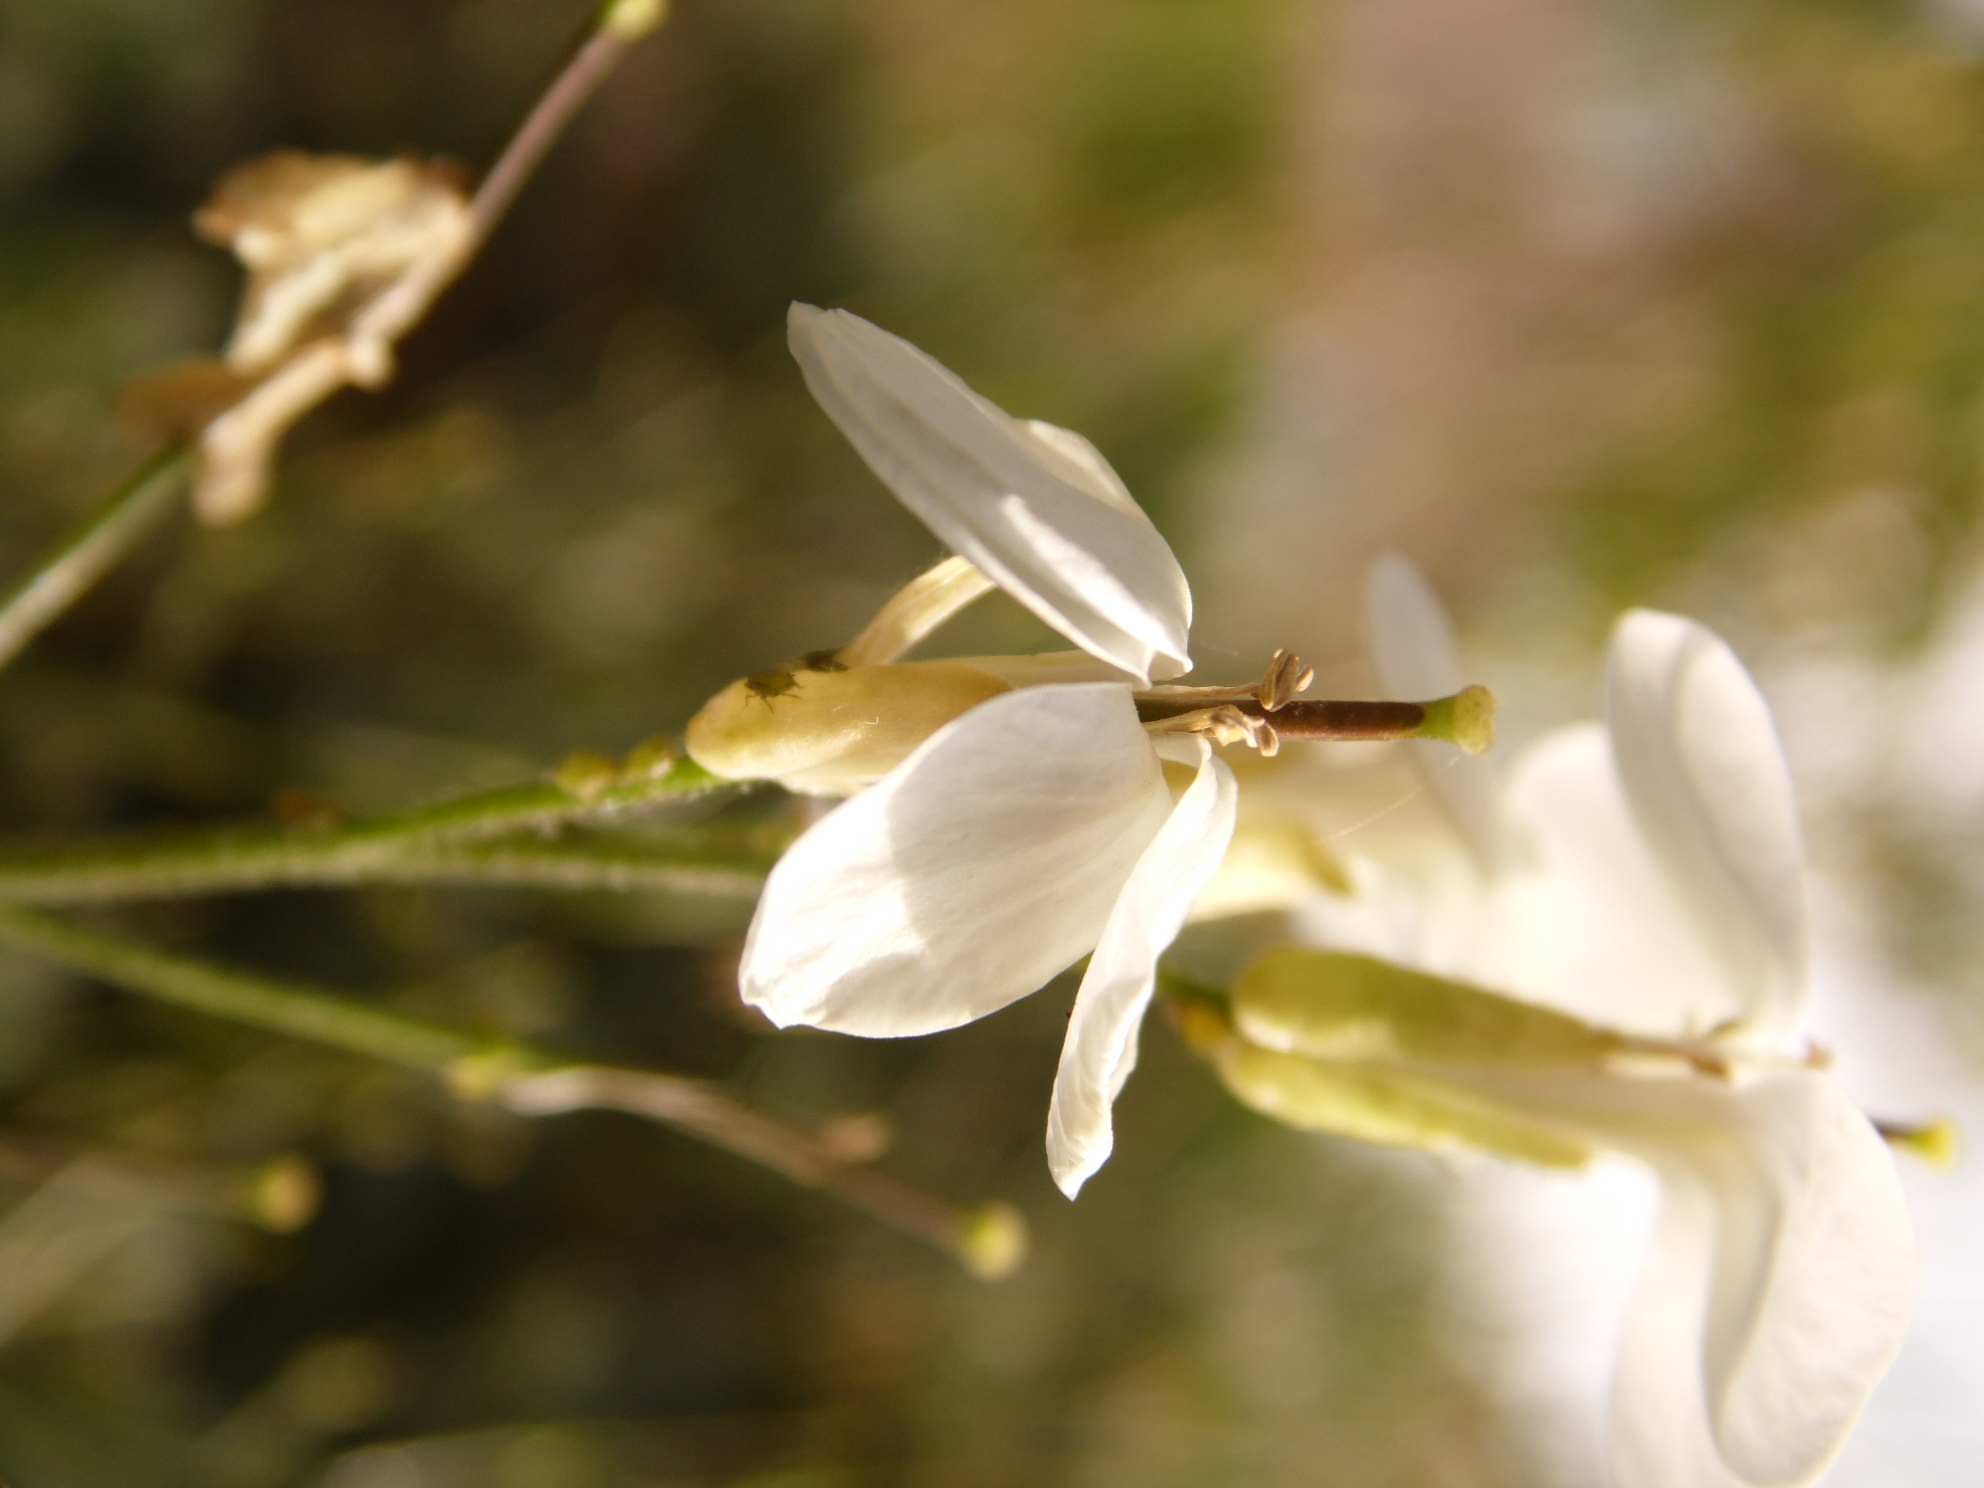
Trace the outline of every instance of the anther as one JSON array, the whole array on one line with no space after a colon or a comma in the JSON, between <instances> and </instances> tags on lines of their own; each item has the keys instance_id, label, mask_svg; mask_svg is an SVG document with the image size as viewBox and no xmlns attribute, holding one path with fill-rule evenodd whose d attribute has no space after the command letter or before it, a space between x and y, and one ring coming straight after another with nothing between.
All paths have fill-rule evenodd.
<instances>
[{"instance_id":1,"label":"anther","mask_svg":"<svg viewBox=\"0 0 1984 1488\"><path fill-rule=\"evenodd\" d=\"M1272 655L1258 693L1259 702L1266 711L1272 712L1284 706L1295 696L1306 690L1314 678L1313 668L1306 666L1296 654L1286 648L1278 648Z\"/></svg>"},{"instance_id":2,"label":"anther","mask_svg":"<svg viewBox=\"0 0 1984 1488\"><path fill-rule=\"evenodd\" d=\"M1265 752L1278 748L1279 737L1263 718L1251 715L1232 705L1221 705L1145 722L1145 729L1152 733L1178 733L1204 736L1221 745L1243 742L1260 749L1263 737L1274 741Z\"/></svg>"}]
</instances>

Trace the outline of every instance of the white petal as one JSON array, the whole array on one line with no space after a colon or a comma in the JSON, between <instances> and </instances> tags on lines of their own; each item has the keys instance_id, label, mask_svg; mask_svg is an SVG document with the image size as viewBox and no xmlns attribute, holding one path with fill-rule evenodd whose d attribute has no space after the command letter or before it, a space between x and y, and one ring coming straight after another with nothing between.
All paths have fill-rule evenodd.
<instances>
[{"instance_id":1,"label":"white petal","mask_svg":"<svg viewBox=\"0 0 1984 1488\"><path fill-rule=\"evenodd\" d=\"M1558 730L1524 752L1511 776L1506 802L1512 852L1484 918L1471 979L1630 1032L1669 1037L1705 1032L1740 1012L1745 989L1737 983L1670 877L1653 857L1620 786L1605 731L1594 723Z\"/></svg>"},{"instance_id":2,"label":"white petal","mask_svg":"<svg viewBox=\"0 0 1984 1488\"><path fill-rule=\"evenodd\" d=\"M1101 682L1105 681L1131 683L1135 680L1117 668L1082 651L1060 651L1043 653L947 658L955 665L966 666L994 677L1012 687L1021 688L1057 683Z\"/></svg>"},{"instance_id":3,"label":"white petal","mask_svg":"<svg viewBox=\"0 0 1984 1488\"><path fill-rule=\"evenodd\" d=\"M805 833L774 866L750 929L740 974L744 998L781 1026L803 1024L868 1036L908 1036L959 1026L1023 997L1094 947L1120 890L1171 811L1171 797L1125 685L1086 684L1023 689L994 698L940 729L876 786L842 804Z\"/></svg>"},{"instance_id":4,"label":"white petal","mask_svg":"<svg viewBox=\"0 0 1984 1488\"><path fill-rule=\"evenodd\" d=\"M1649 1163L1663 1179L1662 1208L1630 1315L1615 1385L1612 1448L1617 1488L1777 1488L1809 1482L1832 1460L1901 1343L1913 1305L1916 1255L1894 1163L1879 1137L1828 1076L1797 1070L1734 1088L1699 1079L1473 1075L1467 1082Z\"/></svg>"},{"instance_id":5,"label":"white petal","mask_svg":"<svg viewBox=\"0 0 1984 1488\"><path fill-rule=\"evenodd\" d=\"M1833 1459L1902 1341L1913 1305L1916 1266L1909 1222L1891 1158L1875 1132L1828 1077L1786 1074L1734 1092L1692 1084L1672 1090L1672 1117L1700 1122L1693 1134L1672 1142L1644 1129L1633 1138L1636 1152L1661 1170L1666 1190L1663 1216L1629 1326L1615 1397L1615 1457L1622 1488L1721 1481L1772 1487L1810 1482ZM1673 1469L1689 1457L1701 1476L1677 1476Z\"/></svg>"},{"instance_id":6,"label":"white petal","mask_svg":"<svg viewBox=\"0 0 1984 1488\"><path fill-rule=\"evenodd\" d=\"M1725 960L1745 999L1739 1011L1761 1040L1781 1040L1795 1024L1804 996L1808 962L1803 845L1791 779L1767 705L1734 653L1712 632L1681 617L1643 610L1630 612L1617 627L1608 660L1607 715L1621 782L1647 840Z\"/></svg>"},{"instance_id":7,"label":"white petal","mask_svg":"<svg viewBox=\"0 0 1984 1488\"><path fill-rule=\"evenodd\" d=\"M1663 1172L1660 1208L1635 1290L1614 1374L1608 1448L1615 1488L1752 1488L1723 1460L1709 1420L1703 1362L1703 1342L1718 1215L1712 1190L1684 1165Z\"/></svg>"},{"instance_id":8,"label":"white petal","mask_svg":"<svg viewBox=\"0 0 1984 1488\"><path fill-rule=\"evenodd\" d=\"M1737 1471L1758 1484L1802 1483L1832 1460L1901 1344L1914 1304L1916 1272L1912 1231L1891 1155L1875 1131L1828 1077L1794 1074L1739 1093L1747 1158L1767 1177L1768 1187L1757 1183L1757 1172L1717 1165L1723 1230L1707 1344L1712 1413L1723 1454ZM1755 1226L1764 1232L1753 1271L1741 1275L1727 1252L1740 1231L1728 1218L1745 1196L1760 1210Z\"/></svg>"},{"instance_id":9,"label":"white petal","mask_svg":"<svg viewBox=\"0 0 1984 1488\"><path fill-rule=\"evenodd\" d=\"M1187 646L1192 603L1184 575L1169 547L1092 446L1075 434L1014 420L914 346L847 312L794 304L789 314L789 342L813 395L879 477L933 532L1062 634L1089 652L1143 680L1172 678L1190 669Z\"/></svg>"},{"instance_id":10,"label":"white petal","mask_svg":"<svg viewBox=\"0 0 1984 1488\"><path fill-rule=\"evenodd\" d=\"M1048 1121L1047 1150L1053 1179L1071 1199L1106 1160L1113 1146L1111 1107L1136 1062L1138 1029L1153 993L1158 958L1179 932L1193 899L1218 868L1233 831L1239 795L1233 772L1200 740L1198 773L1136 865L1111 912L1077 995L1053 1090Z\"/></svg>"},{"instance_id":11,"label":"white petal","mask_svg":"<svg viewBox=\"0 0 1984 1488\"><path fill-rule=\"evenodd\" d=\"M1372 663L1384 696L1395 701L1422 701L1454 695L1467 685L1458 661L1448 616L1418 568L1401 554L1387 554L1375 562L1367 577L1367 621ZM1486 755L1470 756L1436 741L1415 741L1409 746L1421 774L1452 818L1483 868L1493 868L1500 853L1501 827L1495 766Z\"/></svg>"}]
</instances>

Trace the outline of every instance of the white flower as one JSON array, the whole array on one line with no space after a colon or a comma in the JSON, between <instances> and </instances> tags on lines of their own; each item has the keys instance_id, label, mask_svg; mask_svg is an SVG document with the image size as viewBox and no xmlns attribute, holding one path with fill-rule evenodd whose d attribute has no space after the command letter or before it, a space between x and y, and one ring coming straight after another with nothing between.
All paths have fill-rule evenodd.
<instances>
[{"instance_id":1,"label":"white flower","mask_svg":"<svg viewBox=\"0 0 1984 1488\"><path fill-rule=\"evenodd\" d=\"M1152 735L1140 720L1132 687L1185 672L1191 595L1174 556L1098 452L1077 434L1008 417L915 347L845 312L793 306L790 342L815 396L883 481L959 555L904 591L855 642L833 654L733 684L690 725L689 750L718 774L775 778L804 791L854 795L810 828L775 865L751 927L739 975L744 999L775 1021L885 1038L958 1027L1017 1000L1092 951L1071 1018L1049 1111L1048 1152L1054 1179L1071 1197L1111 1151L1111 1105L1132 1068L1159 957L1226 849L1238 797L1232 773L1202 737ZM904 664L899 655L986 586L982 572L1087 653ZM1163 760L1189 766L1189 781L1174 798Z\"/></svg>"},{"instance_id":2,"label":"white flower","mask_svg":"<svg viewBox=\"0 0 1984 1488\"><path fill-rule=\"evenodd\" d=\"M1238 1095L1287 1121L1405 1145L1471 1148L1572 1167L1600 1150L1626 1154L1656 1171L1664 1195L1615 1374L1611 1459L1618 1488L1777 1488L1810 1482L1829 1464L1900 1344L1914 1300L1914 1243L1891 1159L1878 1133L1796 1043L1807 969L1804 857L1792 787L1766 704L1731 650L1704 627L1672 615L1635 610L1619 623L1608 660L1605 722L1551 734L1523 754L1504 786L1482 762L1449 756L1422 777L1430 797L1332 842L1353 892L1310 891L1296 909L1304 941L1336 952L1271 952L1236 984L1229 1024L1199 1038ZM1372 576L1374 660L1393 697L1437 690L1456 674L1444 615L1414 569L1391 559Z\"/></svg>"}]
</instances>

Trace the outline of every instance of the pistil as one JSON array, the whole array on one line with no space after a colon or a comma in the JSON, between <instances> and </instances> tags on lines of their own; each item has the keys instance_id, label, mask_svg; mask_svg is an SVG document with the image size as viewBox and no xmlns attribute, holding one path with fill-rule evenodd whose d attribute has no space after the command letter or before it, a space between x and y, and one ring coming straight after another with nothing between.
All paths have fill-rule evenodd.
<instances>
[{"instance_id":1,"label":"pistil","mask_svg":"<svg viewBox=\"0 0 1984 1488\"><path fill-rule=\"evenodd\" d=\"M1286 649L1276 651L1261 682L1245 687L1158 686L1134 694L1140 718L1152 732L1202 733L1223 744L1243 741L1271 756L1282 740L1369 742L1432 738L1454 743L1470 754L1484 751L1493 741L1494 698L1485 687L1471 686L1452 696L1420 703L1376 700L1297 700L1313 679L1313 671Z\"/></svg>"}]
</instances>

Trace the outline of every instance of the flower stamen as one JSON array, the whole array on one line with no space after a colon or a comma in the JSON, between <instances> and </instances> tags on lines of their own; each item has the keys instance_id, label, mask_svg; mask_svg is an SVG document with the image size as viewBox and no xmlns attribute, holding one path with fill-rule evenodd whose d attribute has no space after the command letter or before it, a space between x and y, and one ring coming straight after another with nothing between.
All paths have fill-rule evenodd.
<instances>
[{"instance_id":1,"label":"flower stamen","mask_svg":"<svg viewBox=\"0 0 1984 1488\"><path fill-rule=\"evenodd\" d=\"M1263 708L1271 713L1283 707L1297 695L1307 690L1314 680L1314 669L1302 662L1300 657L1287 648L1278 648L1271 657L1265 674L1257 692L1257 698Z\"/></svg>"},{"instance_id":2,"label":"flower stamen","mask_svg":"<svg viewBox=\"0 0 1984 1488\"><path fill-rule=\"evenodd\" d=\"M1280 740L1277 730L1260 715L1246 712L1230 703L1215 706L1145 720L1144 727L1151 735L1180 734L1203 736L1220 745L1244 743L1256 749L1266 758L1278 753Z\"/></svg>"}]
</instances>

